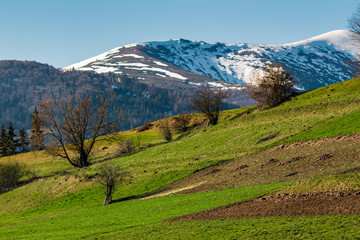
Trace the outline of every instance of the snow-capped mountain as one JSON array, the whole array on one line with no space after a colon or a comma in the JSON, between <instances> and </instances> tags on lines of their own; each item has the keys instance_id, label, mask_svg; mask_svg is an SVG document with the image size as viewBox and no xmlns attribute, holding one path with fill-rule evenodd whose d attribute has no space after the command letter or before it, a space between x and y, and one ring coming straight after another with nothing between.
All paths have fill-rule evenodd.
<instances>
[{"instance_id":1,"label":"snow-capped mountain","mask_svg":"<svg viewBox=\"0 0 360 240\"><path fill-rule=\"evenodd\" d=\"M316 88L351 78L353 70L348 62L354 61L357 52L356 48L352 45L349 30L337 30L305 40L293 43L278 45L252 44L248 43L234 44L195 42L183 39L140 43L119 47L94 57L69 66L64 69L73 69L103 73L108 72L123 74L145 80L165 80L180 81L188 84L199 85L206 81L209 85L230 88L239 86L234 84L248 84L252 82L255 71L264 67L271 62L279 62L284 64L287 70L292 71L297 81L297 86L305 90Z\"/></svg>"}]
</instances>

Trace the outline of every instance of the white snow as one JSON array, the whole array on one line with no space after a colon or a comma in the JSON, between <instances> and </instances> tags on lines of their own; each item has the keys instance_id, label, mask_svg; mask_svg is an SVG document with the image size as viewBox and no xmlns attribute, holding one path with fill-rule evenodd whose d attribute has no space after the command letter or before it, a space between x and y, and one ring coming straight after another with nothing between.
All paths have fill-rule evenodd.
<instances>
[{"instance_id":1,"label":"white snow","mask_svg":"<svg viewBox=\"0 0 360 240\"><path fill-rule=\"evenodd\" d=\"M131 57L139 59L143 59L145 57L135 54L124 54L116 56L112 57L114 58L120 58L127 57Z\"/></svg>"},{"instance_id":2,"label":"white snow","mask_svg":"<svg viewBox=\"0 0 360 240\"><path fill-rule=\"evenodd\" d=\"M351 36L351 32L347 30L337 30L329 32L328 32L308 39L292 43L284 44L283 46L297 47L297 46L309 44L316 42L325 42L329 44L336 46L339 50L343 50L348 51L352 54L356 54L358 52L357 48L352 42Z\"/></svg>"},{"instance_id":3,"label":"white snow","mask_svg":"<svg viewBox=\"0 0 360 240\"><path fill-rule=\"evenodd\" d=\"M188 84L200 86L203 84L201 83L188 82Z\"/></svg>"},{"instance_id":4,"label":"white snow","mask_svg":"<svg viewBox=\"0 0 360 240\"><path fill-rule=\"evenodd\" d=\"M101 74L99 73L104 73L117 71L117 69L113 67L105 67L101 66L98 66L94 67L94 70L95 72Z\"/></svg>"},{"instance_id":5,"label":"white snow","mask_svg":"<svg viewBox=\"0 0 360 240\"><path fill-rule=\"evenodd\" d=\"M162 74L156 73L156 75L161 77L166 78L167 76Z\"/></svg>"},{"instance_id":6,"label":"white snow","mask_svg":"<svg viewBox=\"0 0 360 240\"><path fill-rule=\"evenodd\" d=\"M110 56L112 54L113 54L119 50L119 47L112 49L104 53L98 55L94 57L89 58L78 63L73 64L66 67L63 69L77 69L87 65L93 62L100 61L98 60L103 60Z\"/></svg>"},{"instance_id":7,"label":"white snow","mask_svg":"<svg viewBox=\"0 0 360 240\"><path fill-rule=\"evenodd\" d=\"M181 40L158 41L132 44L112 50L69 66L63 69L75 69L99 72L112 72L117 73L124 69L128 69L141 71L145 75L150 71L161 77L166 76L183 80L187 78L169 69L168 62L191 72L205 75L209 77L232 83L243 84L253 83L256 71L263 69L272 61L283 63L287 69L293 72L297 72L304 78L299 80L299 89L302 85L307 84L307 89L312 88L308 82L327 84L350 78L350 68L343 62L353 59L357 56L357 49L352 43L349 30L337 30L298 42L279 45L251 44L244 43L236 44L229 44L198 42L193 42L186 40ZM146 64L147 58L137 54L122 54L121 51L129 51L124 49L139 46L154 48L150 52L157 54L162 61L150 60L160 67L151 67ZM129 57L128 61L120 61L124 57ZM189 81L189 84L198 84Z\"/></svg>"},{"instance_id":8,"label":"white snow","mask_svg":"<svg viewBox=\"0 0 360 240\"><path fill-rule=\"evenodd\" d=\"M141 63L133 62L127 63L129 62L116 62L118 63L113 63L110 65L117 66L129 66L144 67L148 67L149 65Z\"/></svg>"},{"instance_id":9,"label":"white snow","mask_svg":"<svg viewBox=\"0 0 360 240\"><path fill-rule=\"evenodd\" d=\"M160 66L166 66L167 68L168 65L158 61L153 61L154 63Z\"/></svg>"},{"instance_id":10,"label":"white snow","mask_svg":"<svg viewBox=\"0 0 360 240\"><path fill-rule=\"evenodd\" d=\"M134 67L126 67L126 69L136 70L143 71L148 71L159 72L164 73L170 77L175 78L182 80L186 80L187 78L180 75L181 74L174 73L164 69L159 68L145 67L136 68Z\"/></svg>"}]
</instances>

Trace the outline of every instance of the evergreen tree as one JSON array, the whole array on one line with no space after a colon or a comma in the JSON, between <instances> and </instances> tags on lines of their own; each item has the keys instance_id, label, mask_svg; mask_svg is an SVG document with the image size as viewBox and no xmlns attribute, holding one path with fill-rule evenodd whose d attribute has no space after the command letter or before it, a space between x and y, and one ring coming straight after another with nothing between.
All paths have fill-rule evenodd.
<instances>
[{"instance_id":1,"label":"evergreen tree","mask_svg":"<svg viewBox=\"0 0 360 240\"><path fill-rule=\"evenodd\" d=\"M19 143L20 153L24 153L29 151L29 142L28 135L24 129L23 127L19 132Z\"/></svg>"},{"instance_id":2,"label":"evergreen tree","mask_svg":"<svg viewBox=\"0 0 360 240\"><path fill-rule=\"evenodd\" d=\"M17 141L16 138L15 130L12 126L11 122L9 122L9 125L7 129L6 143L7 151L7 155L14 155L16 152Z\"/></svg>"},{"instance_id":3,"label":"evergreen tree","mask_svg":"<svg viewBox=\"0 0 360 240\"><path fill-rule=\"evenodd\" d=\"M43 132L41 128L41 119L36 107L35 108L35 109L32 116L32 129L31 131L32 133L30 138L31 148L33 151L42 150L44 149L44 139Z\"/></svg>"},{"instance_id":4,"label":"evergreen tree","mask_svg":"<svg viewBox=\"0 0 360 240\"><path fill-rule=\"evenodd\" d=\"M6 144L7 140L7 136L6 131L4 127L4 124L1 125L0 134L0 157L7 156L7 148Z\"/></svg>"}]
</instances>

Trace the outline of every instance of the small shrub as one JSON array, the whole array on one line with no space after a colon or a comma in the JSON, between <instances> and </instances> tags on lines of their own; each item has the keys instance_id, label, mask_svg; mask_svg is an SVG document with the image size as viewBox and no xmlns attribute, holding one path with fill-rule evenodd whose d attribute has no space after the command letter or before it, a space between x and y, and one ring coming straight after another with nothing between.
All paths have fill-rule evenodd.
<instances>
[{"instance_id":1,"label":"small shrub","mask_svg":"<svg viewBox=\"0 0 360 240\"><path fill-rule=\"evenodd\" d=\"M118 142L118 153L119 155L123 155L133 153L135 152L135 145L131 139L125 139L127 140L122 140Z\"/></svg>"},{"instance_id":2,"label":"small shrub","mask_svg":"<svg viewBox=\"0 0 360 240\"><path fill-rule=\"evenodd\" d=\"M107 162L99 167L97 170L97 175L96 180L97 182L105 187L105 196L104 205L108 205L108 204L112 203L112 195L116 188L116 186L121 180L121 178L123 174L122 169L114 162Z\"/></svg>"},{"instance_id":3,"label":"small shrub","mask_svg":"<svg viewBox=\"0 0 360 240\"><path fill-rule=\"evenodd\" d=\"M189 114L182 114L173 117L174 121L173 125L172 126L175 132L185 132L187 129L188 124L189 124L191 119L191 115Z\"/></svg>"},{"instance_id":4,"label":"small shrub","mask_svg":"<svg viewBox=\"0 0 360 240\"><path fill-rule=\"evenodd\" d=\"M137 132L142 132L147 130L151 128L152 124L150 123L145 123L145 124L137 128Z\"/></svg>"},{"instance_id":5,"label":"small shrub","mask_svg":"<svg viewBox=\"0 0 360 240\"><path fill-rule=\"evenodd\" d=\"M7 163L0 163L0 192L3 192L8 190L14 187L16 187L19 182L20 179L25 175L29 174L30 170L29 172L24 165L17 162L9 162Z\"/></svg>"}]
</instances>

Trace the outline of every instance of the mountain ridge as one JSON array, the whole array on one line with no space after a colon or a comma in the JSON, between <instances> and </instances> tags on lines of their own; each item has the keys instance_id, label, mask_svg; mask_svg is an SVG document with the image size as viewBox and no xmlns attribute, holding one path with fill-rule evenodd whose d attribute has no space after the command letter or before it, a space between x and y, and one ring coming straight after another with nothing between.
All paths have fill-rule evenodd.
<instances>
[{"instance_id":1,"label":"mountain ridge","mask_svg":"<svg viewBox=\"0 0 360 240\"><path fill-rule=\"evenodd\" d=\"M297 87L303 90L309 90L351 78L354 69L346 63L355 60L357 53L356 47L352 44L350 32L346 30L336 30L307 39L292 43L272 45L245 43L232 44L218 43L209 43L202 41L193 41L182 39L163 41L154 41L131 44L115 48L96 56L68 66L62 69L73 69L87 71L94 71L98 73L109 72L121 74L126 74L139 79L152 79L158 81L166 81L170 79L185 82L189 84L205 84L229 89L229 84L245 85L254 83L253 77L256 70L263 67L272 62L282 62L288 70L292 71L297 80Z\"/></svg>"}]
</instances>

